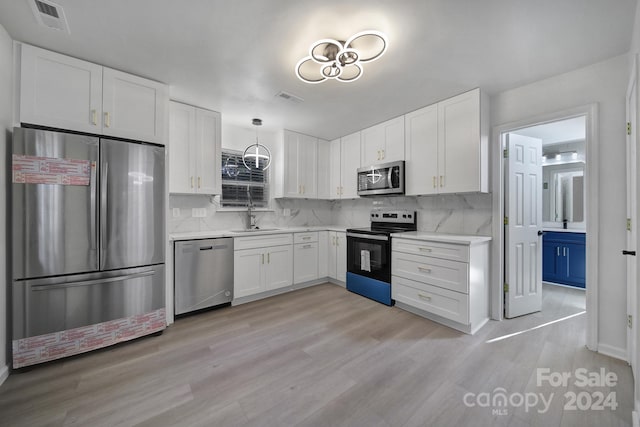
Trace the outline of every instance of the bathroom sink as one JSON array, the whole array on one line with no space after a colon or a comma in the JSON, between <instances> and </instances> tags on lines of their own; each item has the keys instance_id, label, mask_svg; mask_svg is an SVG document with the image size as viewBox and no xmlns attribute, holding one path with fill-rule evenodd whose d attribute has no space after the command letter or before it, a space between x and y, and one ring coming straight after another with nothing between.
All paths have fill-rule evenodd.
<instances>
[{"instance_id":1,"label":"bathroom sink","mask_svg":"<svg viewBox=\"0 0 640 427\"><path fill-rule=\"evenodd\" d=\"M277 228L260 228L256 229L240 229L230 230L230 232L237 233L253 232L268 231L275 231L280 230Z\"/></svg>"}]
</instances>

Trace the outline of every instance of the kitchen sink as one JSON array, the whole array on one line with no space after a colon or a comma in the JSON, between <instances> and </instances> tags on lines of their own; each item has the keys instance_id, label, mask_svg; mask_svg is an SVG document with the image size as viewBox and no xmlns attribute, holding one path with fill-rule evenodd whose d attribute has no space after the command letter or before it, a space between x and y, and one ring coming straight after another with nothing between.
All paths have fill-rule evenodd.
<instances>
[{"instance_id":1,"label":"kitchen sink","mask_svg":"<svg viewBox=\"0 0 640 427\"><path fill-rule=\"evenodd\" d=\"M237 233L253 232L268 231L275 231L280 230L277 228L260 228L256 229L240 229L230 230L230 232Z\"/></svg>"}]
</instances>

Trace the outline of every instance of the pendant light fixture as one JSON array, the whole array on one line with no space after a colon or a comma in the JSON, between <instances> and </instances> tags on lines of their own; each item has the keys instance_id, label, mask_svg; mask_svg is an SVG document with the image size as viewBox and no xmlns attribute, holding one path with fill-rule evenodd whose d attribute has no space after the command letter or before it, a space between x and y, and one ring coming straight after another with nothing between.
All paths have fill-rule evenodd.
<instances>
[{"instance_id":1,"label":"pendant light fixture","mask_svg":"<svg viewBox=\"0 0 640 427\"><path fill-rule=\"evenodd\" d=\"M271 160L271 154L268 148L258 142L258 127L262 125L262 119L254 118L251 123L256 127L256 142L245 149L242 157L243 163L248 170L265 170L270 166Z\"/></svg>"}]
</instances>

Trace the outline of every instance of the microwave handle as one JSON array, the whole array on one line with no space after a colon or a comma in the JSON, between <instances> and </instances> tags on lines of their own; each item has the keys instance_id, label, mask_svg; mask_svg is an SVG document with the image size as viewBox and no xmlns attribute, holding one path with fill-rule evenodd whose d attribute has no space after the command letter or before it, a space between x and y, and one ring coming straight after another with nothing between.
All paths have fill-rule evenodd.
<instances>
[{"instance_id":1,"label":"microwave handle","mask_svg":"<svg viewBox=\"0 0 640 427\"><path fill-rule=\"evenodd\" d=\"M392 167L388 169L387 177L388 185L388 186L389 189L393 189L393 183L392 179L393 171L394 168Z\"/></svg>"}]
</instances>

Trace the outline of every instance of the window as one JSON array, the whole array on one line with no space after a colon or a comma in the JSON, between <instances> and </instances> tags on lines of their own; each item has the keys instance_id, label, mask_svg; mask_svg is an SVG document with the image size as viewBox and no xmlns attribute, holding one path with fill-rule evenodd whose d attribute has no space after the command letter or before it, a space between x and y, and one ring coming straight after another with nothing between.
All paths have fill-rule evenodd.
<instances>
[{"instance_id":1,"label":"window","mask_svg":"<svg viewBox=\"0 0 640 427\"><path fill-rule=\"evenodd\" d=\"M264 171L260 170L250 170L245 167L242 161L242 152L222 149L222 186L221 207L245 207L249 204L248 195L249 192L254 206L260 208L267 208L269 203L268 170Z\"/></svg>"}]
</instances>

